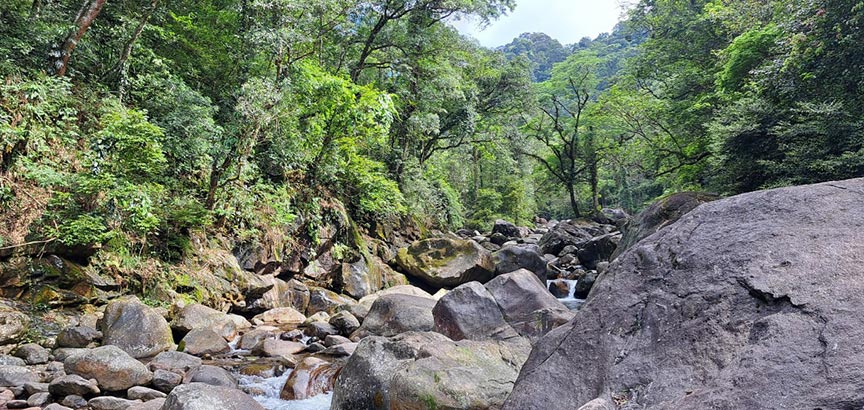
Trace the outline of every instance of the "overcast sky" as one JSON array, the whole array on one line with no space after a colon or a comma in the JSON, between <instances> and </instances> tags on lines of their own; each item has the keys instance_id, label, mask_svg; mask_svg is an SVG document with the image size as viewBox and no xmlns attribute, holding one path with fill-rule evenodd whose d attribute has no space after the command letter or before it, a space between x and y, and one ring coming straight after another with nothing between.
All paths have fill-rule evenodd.
<instances>
[{"instance_id":1,"label":"overcast sky","mask_svg":"<svg viewBox=\"0 0 864 410\"><path fill-rule=\"evenodd\" d=\"M622 10L619 0L518 0L515 11L496 21L482 31L475 22L464 20L453 23L462 32L478 39L483 46L496 47L509 43L512 39L525 32L543 32L565 44L574 43L587 36L593 38L601 33L610 31L619 20Z\"/></svg>"}]
</instances>

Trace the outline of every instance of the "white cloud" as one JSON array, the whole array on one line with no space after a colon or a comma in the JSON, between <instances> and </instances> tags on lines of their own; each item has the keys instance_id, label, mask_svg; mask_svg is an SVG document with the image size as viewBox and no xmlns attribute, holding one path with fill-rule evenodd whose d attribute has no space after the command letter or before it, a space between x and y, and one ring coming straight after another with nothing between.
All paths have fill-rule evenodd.
<instances>
[{"instance_id":1,"label":"white cloud","mask_svg":"<svg viewBox=\"0 0 864 410\"><path fill-rule=\"evenodd\" d=\"M476 22L464 19L453 23L460 32L473 36L484 46L495 47L509 43L512 39L525 32L543 32L565 44L577 43L582 37L595 37L601 33L610 31L620 19L623 10L620 0L518 0L516 8L513 12L492 23L484 29L479 27Z\"/></svg>"}]
</instances>

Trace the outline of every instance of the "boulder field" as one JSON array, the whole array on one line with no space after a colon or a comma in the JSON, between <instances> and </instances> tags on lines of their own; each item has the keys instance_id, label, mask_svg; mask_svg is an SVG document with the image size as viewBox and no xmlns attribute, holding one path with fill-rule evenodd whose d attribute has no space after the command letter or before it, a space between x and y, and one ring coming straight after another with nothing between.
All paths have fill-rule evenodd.
<instances>
[{"instance_id":1,"label":"boulder field","mask_svg":"<svg viewBox=\"0 0 864 410\"><path fill-rule=\"evenodd\" d=\"M550 332L534 346L504 407L511 410L542 409L657 409L859 409L864 407L864 226L864 179L750 193L700 205L695 209L625 250L598 280L584 306L569 323Z\"/></svg>"}]
</instances>

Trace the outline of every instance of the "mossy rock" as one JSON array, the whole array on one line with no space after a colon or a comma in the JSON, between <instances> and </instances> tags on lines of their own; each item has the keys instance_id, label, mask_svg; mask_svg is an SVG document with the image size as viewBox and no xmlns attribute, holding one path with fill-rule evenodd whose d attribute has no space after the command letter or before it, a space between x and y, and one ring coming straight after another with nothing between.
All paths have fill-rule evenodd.
<instances>
[{"instance_id":1,"label":"mossy rock","mask_svg":"<svg viewBox=\"0 0 864 410\"><path fill-rule=\"evenodd\" d=\"M396 258L397 265L410 275L414 276L432 286L451 288L472 281L485 282L493 278L495 267L491 253L472 241L448 238L434 238L415 242L408 247L400 249Z\"/></svg>"}]
</instances>

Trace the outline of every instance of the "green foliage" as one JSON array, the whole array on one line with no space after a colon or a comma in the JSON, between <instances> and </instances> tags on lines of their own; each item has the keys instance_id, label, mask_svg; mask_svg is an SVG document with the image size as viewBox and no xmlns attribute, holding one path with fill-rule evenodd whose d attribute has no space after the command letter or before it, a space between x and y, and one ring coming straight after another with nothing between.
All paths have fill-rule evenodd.
<instances>
[{"instance_id":1,"label":"green foliage","mask_svg":"<svg viewBox=\"0 0 864 410\"><path fill-rule=\"evenodd\" d=\"M764 63L776 41L781 34L781 30L776 25L770 25L762 29L750 30L735 38L727 48L722 52L725 62L717 77L717 85L720 92L731 92L739 89L751 71Z\"/></svg>"}]
</instances>

